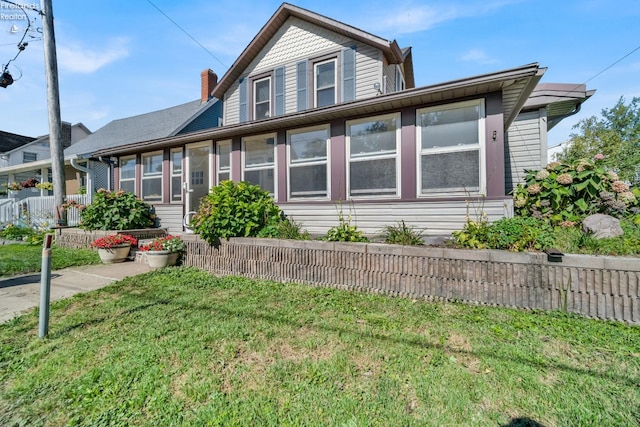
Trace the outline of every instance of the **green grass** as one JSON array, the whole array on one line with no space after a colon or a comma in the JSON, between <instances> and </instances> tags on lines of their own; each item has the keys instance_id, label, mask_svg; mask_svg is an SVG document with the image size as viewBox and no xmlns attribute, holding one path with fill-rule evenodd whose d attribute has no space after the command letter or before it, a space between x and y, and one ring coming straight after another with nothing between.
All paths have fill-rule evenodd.
<instances>
[{"instance_id":1,"label":"green grass","mask_svg":"<svg viewBox=\"0 0 640 427\"><path fill-rule=\"evenodd\" d=\"M5 245L0 245L0 277L21 274L36 272L41 271L42 259L42 246L34 246L23 244L9 244ZM51 269L55 270L73 266L100 263L100 259L96 251L80 249L72 249L53 247L51 257Z\"/></svg>"},{"instance_id":2,"label":"green grass","mask_svg":"<svg viewBox=\"0 0 640 427\"><path fill-rule=\"evenodd\" d=\"M35 311L0 326L0 426L37 425L291 426L501 426L524 416L547 426L633 426L640 421L640 328L557 313L532 312L448 303L437 303L233 277L218 278L192 268L173 268L132 277L103 289L52 304L49 338L37 339L38 319Z\"/></svg>"}]
</instances>

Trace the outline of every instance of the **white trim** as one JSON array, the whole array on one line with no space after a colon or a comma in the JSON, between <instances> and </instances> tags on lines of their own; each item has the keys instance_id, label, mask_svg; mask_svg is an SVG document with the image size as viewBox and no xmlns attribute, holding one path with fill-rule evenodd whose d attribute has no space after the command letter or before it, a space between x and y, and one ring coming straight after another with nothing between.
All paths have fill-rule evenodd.
<instances>
[{"instance_id":1,"label":"white trim","mask_svg":"<svg viewBox=\"0 0 640 427\"><path fill-rule=\"evenodd\" d=\"M347 200L356 199L399 199L401 196L401 175L400 171L401 163L401 133L402 129L401 118L401 114L399 112L376 116L372 116L356 120L347 121L345 128L346 154L346 196ZM352 162L354 163L379 159L395 159L396 180L395 194L378 195L374 194L368 195L352 195L351 186L350 166ZM396 124L395 137L396 147L396 151L382 150L376 153L362 153L351 156L351 127L354 125L388 119L396 119ZM386 192L388 189L371 189L367 192L373 193ZM366 190L354 190L354 193L364 192Z\"/></svg>"},{"instance_id":2,"label":"white trim","mask_svg":"<svg viewBox=\"0 0 640 427\"><path fill-rule=\"evenodd\" d=\"M337 57L318 61L313 63L313 95L314 99L313 108L318 108L318 85L317 70L318 66L329 63L333 63L334 69L334 76L333 89L334 101L332 105L336 105L338 102L338 64ZM332 86L326 86L328 87L320 88L320 90L326 90Z\"/></svg>"},{"instance_id":3,"label":"white trim","mask_svg":"<svg viewBox=\"0 0 640 427\"><path fill-rule=\"evenodd\" d=\"M225 173L229 175L227 179L231 180L232 155L232 140L226 140L216 141L215 148L215 181L217 186L222 181L220 178L220 174ZM220 147L223 145L229 145L229 166L222 170L220 159Z\"/></svg>"},{"instance_id":4,"label":"white trim","mask_svg":"<svg viewBox=\"0 0 640 427\"><path fill-rule=\"evenodd\" d=\"M265 77L256 79L252 81L252 97L253 115L252 120L257 120L257 105L258 107L256 85L261 82L266 81L268 82L268 100L260 102L260 104L268 103L268 110L266 118L272 117L273 113L272 114L273 109L272 82L271 75ZM265 117L260 117L261 120Z\"/></svg>"},{"instance_id":5,"label":"white trim","mask_svg":"<svg viewBox=\"0 0 640 427\"><path fill-rule=\"evenodd\" d=\"M416 109L416 148L417 152L416 157L416 189L418 198L424 198L453 195L479 195L486 194L486 120L485 103L484 99L476 99L472 100L452 103L419 109ZM478 142L474 144L470 144L459 146L446 146L427 149L423 150L421 134L422 129L420 117L421 114L430 112L452 110L468 107L471 106L479 106L478 131ZM472 151L478 151L479 159L479 188L469 189L458 187L451 188L444 190L427 191L423 193L422 184L422 158L424 155Z\"/></svg>"},{"instance_id":6,"label":"white trim","mask_svg":"<svg viewBox=\"0 0 640 427\"><path fill-rule=\"evenodd\" d=\"M163 202L164 187L163 176L164 162L164 158L163 151L154 151L154 152L141 153L140 165L141 179L140 198L145 201L154 202ZM144 193L144 180L160 180L160 192L158 197L148 198ZM145 171L145 158L160 156L161 172L152 171L147 174Z\"/></svg>"},{"instance_id":7,"label":"white trim","mask_svg":"<svg viewBox=\"0 0 640 427\"><path fill-rule=\"evenodd\" d=\"M139 194L137 191L136 175L136 171L137 155L130 155L128 156L123 156L119 158L118 165L119 166L118 171L119 179L118 183L119 185L119 189L122 189L122 181L133 181L134 184L133 189L134 194ZM133 178L122 178L122 174L123 170L122 165L123 160L128 160L133 159Z\"/></svg>"},{"instance_id":8,"label":"white trim","mask_svg":"<svg viewBox=\"0 0 640 427\"><path fill-rule=\"evenodd\" d=\"M287 190L287 200L301 201L308 200L331 200L331 186L330 143L331 139L330 124L325 125L321 125L303 128L292 129L287 131L286 142L286 156ZM299 192L298 197L292 197L291 186L291 168L294 167L314 166L315 165L325 165L326 169L326 195L318 196L316 192ZM324 158L315 158L311 160L304 160L293 162L291 159L291 153L290 134L299 134L309 132L318 131L320 130L326 131L326 144L325 146L326 154Z\"/></svg>"},{"instance_id":9,"label":"white trim","mask_svg":"<svg viewBox=\"0 0 640 427\"><path fill-rule=\"evenodd\" d=\"M185 153L183 147L171 149L169 155L170 171L169 176L170 174L169 187L170 191L169 198L169 203L182 203L184 200L183 185L182 187L184 169L185 165ZM180 177L180 183L179 187L180 193L180 200L174 200L173 197L174 190L173 185L173 178ZM179 173L175 173L174 167L175 163L174 164L173 154L179 152L181 156Z\"/></svg>"}]
</instances>

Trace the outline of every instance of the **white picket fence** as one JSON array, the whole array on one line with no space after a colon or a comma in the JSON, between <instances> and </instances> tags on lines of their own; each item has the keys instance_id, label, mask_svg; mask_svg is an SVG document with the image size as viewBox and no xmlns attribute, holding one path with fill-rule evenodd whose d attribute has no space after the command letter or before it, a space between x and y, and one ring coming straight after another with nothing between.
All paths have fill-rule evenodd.
<instances>
[{"instance_id":1,"label":"white picket fence","mask_svg":"<svg viewBox=\"0 0 640 427\"><path fill-rule=\"evenodd\" d=\"M20 200L14 199L0 199L0 227L9 224L27 226L38 228L48 228L56 225L56 214L54 196L44 196L42 197L31 197ZM67 215L67 225L74 226L79 224L80 220L80 213L78 209L74 208L66 209ZM87 204L89 199L88 195L74 194L76 195L67 195L66 201L74 201L79 204Z\"/></svg>"}]
</instances>

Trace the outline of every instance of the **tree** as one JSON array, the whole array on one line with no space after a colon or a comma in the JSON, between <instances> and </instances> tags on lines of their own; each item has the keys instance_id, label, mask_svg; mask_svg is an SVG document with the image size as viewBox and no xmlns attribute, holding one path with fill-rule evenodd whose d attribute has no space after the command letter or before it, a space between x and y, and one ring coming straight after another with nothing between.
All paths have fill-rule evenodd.
<instances>
[{"instance_id":1,"label":"tree","mask_svg":"<svg viewBox=\"0 0 640 427\"><path fill-rule=\"evenodd\" d=\"M592 116L582 120L572 128L579 129L579 133L571 133L568 145L557 155L557 159L565 163L573 163L581 159L592 159L598 154L604 155L603 163L608 169L617 173L621 180L630 182L632 186L638 186L640 182L640 98L634 97L629 104L626 104L623 96L612 109L602 109L601 118Z\"/></svg>"}]
</instances>

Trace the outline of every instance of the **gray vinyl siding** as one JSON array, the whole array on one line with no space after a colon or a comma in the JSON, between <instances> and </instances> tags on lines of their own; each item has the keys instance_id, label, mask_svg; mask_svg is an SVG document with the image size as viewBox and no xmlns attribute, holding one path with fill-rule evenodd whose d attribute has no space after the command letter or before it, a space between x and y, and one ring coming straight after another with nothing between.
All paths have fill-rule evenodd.
<instances>
[{"instance_id":1,"label":"gray vinyl siding","mask_svg":"<svg viewBox=\"0 0 640 427\"><path fill-rule=\"evenodd\" d=\"M182 222L183 218L183 204L157 204L153 206L158 219L160 228L165 228L169 234L175 234L183 232Z\"/></svg>"},{"instance_id":2,"label":"gray vinyl siding","mask_svg":"<svg viewBox=\"0 0 640 427\"><path fill-rule=\"evenodd\" d=\"M509 194L518 184L524 182L525 170L538 170L543 167L547 163L542 159L546 159L546 118L544 110L537 110L519 114L514 121L507 133L507 139L505 149L505 186L506 194Z\"/></svg>"},{"instance_id":3,"label":"gray vinyl siding","mask_svg":"<svg viewBox=\"0 0 640 427\"><path fill-rule=\"evenodd\" d=\"M492 222L504 217L513 217L513 204L511 199L504 200L480 200L468 203L463 200L459 201L444 201L440 202L426 201L374 203L343 204L342 210L345 217L351 215L353 224L365 234L369 236L378 236L383 226L394 225L396 221L404 220L406 225L426 230L426 236L440 236L449 235L454 231L462 229L467 219L467 214L471 220L479 219L483 212L487 214L488 220ZM302 224L302 228L306 230L313 235L323 235L332 227L338 225L337 212L338 207L331 204L313 205L288 203L280 206L287 216Z\"/></svg>"},{"instance_id":4,"label":"gray vinyl siding","mask_svg":"<svg viewBox=\"0 0 640 427\"><path fill-rule=\"evenodd\" d=\"M309 60L327 55L335 54L340 67L342 50L352 46L356 46L356 84L355 93L356 99L360 99L377 96L373 86L376 81L382 84L382 51L297 18L291 16L265 47L242 73L243 78L285 66L285 114L292 113L298 111L297 65L300 61ZM239 98L238 81L225 93L224 120L225 125L239 124ZM314 70L309 62L307 73L309 78ZM313 103L313 94L308 92L309 106Z\"/></svg>"},{"instance_id":5,"label":"gray vinyl siding","mask_svg":"<svg viewBox=\"0 0 640 427\"><path fill-rule=\"evenodd\" d=\"M396 84L395 80L396 74L396 64L388 64L387 65L385 61L384 72L384 76L385 86L380 89L385 93L390 93L395 92L395 88Z\"/></svg>"}]
</instances>

